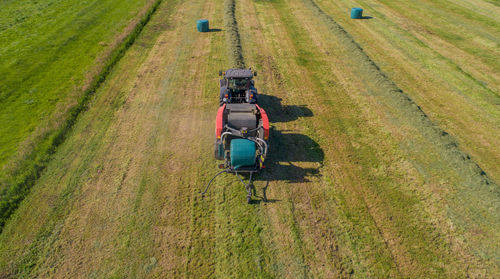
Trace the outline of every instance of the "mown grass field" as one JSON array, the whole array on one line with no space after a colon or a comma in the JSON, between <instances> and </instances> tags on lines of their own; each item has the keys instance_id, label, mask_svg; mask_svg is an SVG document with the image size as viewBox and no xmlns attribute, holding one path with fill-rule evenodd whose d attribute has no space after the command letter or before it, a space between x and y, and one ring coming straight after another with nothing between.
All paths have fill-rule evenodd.
<instances>
[{"instance_id":1,"label":"mown grass field","mask_svg":"<svg viewBox=\"0 0 500 279\"><path fill-rule=\"evenodd\" d=\"M53 147L54 135L58 133L66 120L71 117L72 111L93 86L96 80L113 57L127 33L133 30L133 22L143 11L148 1L3 1L0 5L0 88L0 183L0 191L16 182L8 181L11 176L19 176L29 168L38 167Z\"/></svg>"},{"instance_id":2,"label":"mown grass field","mask_svg":"<svg viewBox=\"0 0 500 279\"><path fill-rule=\"evenodd\" d=\"M484 10L499 10L493 1L422 1L409 4L405 1L252 0L163 0L138 36L89 99L86 110L81 113L24 200L5 225L0 235L0 277L41 278L176 278L496 278L500 276L500 179L498 141L500 137L498 45L499 20ZM204 200L198 193L217 170L213 154L213 123L218 103L218 70L242 64L257 70L256 85L261 94L259 102L267 110L272 124L270 157L266 169L255 182L260 197L265 190L269 201L246 205L244 189L233 175L219 178ZM218 32L197 33L194 25L199 18L207 18ZM371 19L349 20L349 8L360 5ZM120 8L132 16L147 3L134 2ZM100 41L88 41L88 47L98 50ZM109 1L110 8L122 5ZM90 54L80 59L96 59ZM12 88L2 81L1 88Z\"/></svg>"},{"instance_id":3,"label":"mown grass field","mask_svg":"<svg viewBox=\"0 0 500 279\"><path fill-rule=\"evenodd\" d=\"M53 115L59 103L70 104L80 97L81 89L85 84L88 72L92 71L100 55L109 49L115 38L141 10L145 4L145 0L133 1L2 1L0 11L0 89L0 120L2 124L0 128L0 168L18 151L19 145L24 141L40 126L45 125Z\"/></svg>"},{"instance_id":4,"label":"mown grass field","mask_svg":"<svg viewBox=\"0 0 500 279\"><path fill-rule=\"evenodd\" d=\"M129 2L123 5L102 1L72 3L51 1L39 2L24 1L15 3L11 1L2 6L2 18L0 35L5 46L2 50L3 67L1 71L3 80L0 84L0 116L2 120L0 150L0 229L22 201L44 169L58 145L62 142L81 111L85 109L89 96L93 94L138 34L157 5L159 1Z\"/></svg>"},{"instance_id":5,"label":"mown grass field","mask_svg":"<svg viewBox=\"0 0 500 279\"><path fill-rule=\"evenodd\" d=\"M500 54L500 23L496 15L500 12L500 7L487 1L423 1L409 3L405 1L361 1L355 2L365 8L365 15L374 18L369 20L351 21L344 12L354 5L354 1L329 1L319 0L318 5L337 20L362 46L369 55L408 95L412 97L437 124L457 138L463 150L467 151L496 181L500 181L500 153L498 149L500 145L500 64L498 58Z\"/></svg>"}]
</instances>

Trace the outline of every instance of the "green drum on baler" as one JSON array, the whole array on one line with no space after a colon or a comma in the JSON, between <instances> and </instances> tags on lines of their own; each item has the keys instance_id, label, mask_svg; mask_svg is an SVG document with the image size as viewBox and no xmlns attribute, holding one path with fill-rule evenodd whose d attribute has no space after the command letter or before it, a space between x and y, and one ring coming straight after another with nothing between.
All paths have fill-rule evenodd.
<instances>
[{"instance_id":1,"label":"green drum on baler","mask_svg":"<svg viewBox=\"0 0 500 279\"><path fill-rule=\"evenodd\" d=\"M232 139L230 146L230 158L231 164L235 170L242 167L250 167L255 165L256 161L256 147L254 142L250 140L246 139Z\"/></svg>"}]
</instances>

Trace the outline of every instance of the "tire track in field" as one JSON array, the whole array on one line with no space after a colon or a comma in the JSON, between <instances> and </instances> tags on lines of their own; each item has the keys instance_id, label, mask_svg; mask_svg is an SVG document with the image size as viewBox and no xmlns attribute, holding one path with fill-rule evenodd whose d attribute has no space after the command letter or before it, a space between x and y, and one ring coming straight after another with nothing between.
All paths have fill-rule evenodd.
<instances>
[{"instance_id":1,"label":"tire track in field","mask_svg":"<svg viewBox=\"0 0 500 279\"><path fill-rule=\"evenodd\" d=\"M366 211L370 220L371 220L375 230L375 234L379 236L383 242L385 249L389 255L392 263L393 263L398 276L403 277L400 267L400 262L403 261L408 262L408 258L405 259L401 250L403 250L392 242L391 239L397 233L389 232L387 228L381 229L384 225L381 219L381 212L377 212L381 206L368 197L372 196L376 196L376 193L372 193L367 189L354 186L357 184L364 184L363 179L351 179L351 189L359 198L362 204L366 206ZM304 29L309 32L313 42L316 44L321 53L328 53L324 47L323 43L314 38L313 31L310 29L314 29L314 25L310 20L300 16L295 13L295 10L301 10L290 2L286 4L289 7L290 11L303 26ZM308 102L309 99L318 98L321 96L308 93L305 93L300 97L304 98L304 102ZM353 172L354 167L348 164L344 163L344 172ZM341 104L340 100L336 100L338 106L347 106L347 104ZM326 198L324 199L335 203L335 199L330 199ZM296 45L290 48L296 47L300 53L301 49ZM357 174L353 174L353 176L365 176L359 173ZM312 74L313 79L316 78L317 73ZM329 206L325 200L324 208ZM331 130L325 127L321 130ZM289 37L294 37L294 34L290 34ZM325 176L328 171L324 170ZM288 20L283 20L290 23ZM337 135L336 138L341 136ZM334 236L335 239L338 236Z\"/></svg>"},{"instance_id":2,"label":"tire track in field","mask_svg":"<svg viewBox=\"0 0 500 279\"><path fill-rule=\"evenodd\" d=\"M89 207L89 198L83 198L83 206L91 217L107 211L108 220L98 219L94 221L101 230L98 248L91 245L77 246L70 249L65 245L67 255L73 249L82 252L81 265L74 268L79 256L67 257L66 269L72 272L84 270L91 276L95 274L122 277L143 277L147 276L172 277L183 273L186 261L185 254L189 236L186 224L190 224L189 207L191 199L190 194L198 183L198 157L201 152L200 132L202 127L207 126L200 107L201 80L198 75L203 71L206 51L195 46L206 45L207 41L203 34L196 33L190 23L200 16L202 10L210 11L211 1L190 1L182 3L175 13L175 17L169 19L167 25L174 23L174 29L168 28L154 43L153 49L141 66L144 70L139 73L131 93L134 101L130 108L122 112L118 121L119 130L126 133L129 129L139 134L133 137L118 136L110 153L114 154L119 150L131 150L134 157L118 196L111 202L102 202L113 199L113 195L105 188L94 194L101 202ZM76 209L72 217L80 231L73 232L74 239L81 243L92 243L92 237L96 237L98 230L87 226L84 221L91 218L82 218ZM58 274L72 274L59 267ZM105 168L102 177L109 176L109 168ZM98 184L109 186L113 184L106 181ZM121 78L114 81L120 89ZM131 119L140 119L132 124Z\"/></svg>"},{"instance_id":3,"label":"tire track in field","mask_svg":"<svg viewBox=\"0 0 500 279\"><path fill-rule=\"evenodd\" d=\"M218 92L213 90L216 84L214 79L218 63L222 60L220 56L226 56L227 51L224 47L225 38L223 33L196 33L198 42L194 44L203 47L193 49L190 62L191 68L186 75L186 84L187 90L194 93L188 104L178 106L186 106L184 110L185 117L179 126L179 130L186 130L181 127L190 127L190 129L181 133L180 138L176 140L181 144L190 143L192 156L189 161L191 174L180 179L186 184L186 190L181 194L189 197L189 203L185 204L185 209L176 214L185 214L190 216L190 220L184 224L186 238L183 256L183 267L179 269L184 276L196 278L205 277L213 277L216 258L215 251L215 240L214 205L212 197L202 199L199 191L208 175L206 170L211 170L211 153L206 143L211 141L212 134L206 128L212 124L212 109L210 104L215 104L212 92ZM223 9L220 1L207 1L197 16L209 19L211 27L219 27L223 25L222 19L216 15ZM178 160L186 160L185 156L179 156ZM208 92L209 98L204 98ZM220 50L225 49L226 53Z\"/></svg>"}]
</instances>

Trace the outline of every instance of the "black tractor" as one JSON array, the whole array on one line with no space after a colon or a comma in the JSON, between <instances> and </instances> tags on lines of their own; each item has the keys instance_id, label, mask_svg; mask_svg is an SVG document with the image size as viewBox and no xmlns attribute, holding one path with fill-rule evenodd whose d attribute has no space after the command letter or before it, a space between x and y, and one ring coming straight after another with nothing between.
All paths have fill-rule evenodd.
<instances>
[{"instance_id":1,"label":"black tractor","mask_svg":"<svg viewBox=\"0 0 500 279\"><path fill-rule=\"evenodd\" d=\"M224 72L220 71L219 75L224 77L220 81L220 105L234 103L257 103L258 94L257 90L254 86L254 80L251 79L258 74L250 69L229 69Z\"/></svg>"}]
</instances>

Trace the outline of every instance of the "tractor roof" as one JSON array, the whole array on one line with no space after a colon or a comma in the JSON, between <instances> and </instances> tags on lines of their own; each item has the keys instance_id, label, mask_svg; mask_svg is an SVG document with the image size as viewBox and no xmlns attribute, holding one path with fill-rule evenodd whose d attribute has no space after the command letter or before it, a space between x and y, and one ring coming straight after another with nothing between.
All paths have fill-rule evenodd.
<instances>
[{"instance_id":1,"label":"tractor roof","mask_svg":"<svg viewBox=\"0 0 500 279\"><path fill-rule=\"evenodd\" d=\"M252 71L248 69L228 69L225 73L225 77L228 78L252 78L253 76Z\"/></svg>"}]
</instances>

